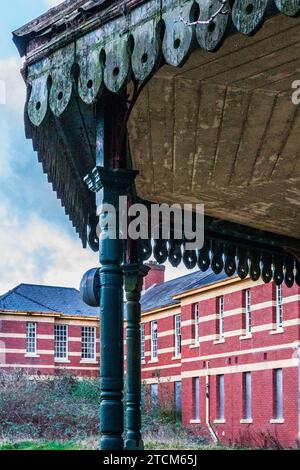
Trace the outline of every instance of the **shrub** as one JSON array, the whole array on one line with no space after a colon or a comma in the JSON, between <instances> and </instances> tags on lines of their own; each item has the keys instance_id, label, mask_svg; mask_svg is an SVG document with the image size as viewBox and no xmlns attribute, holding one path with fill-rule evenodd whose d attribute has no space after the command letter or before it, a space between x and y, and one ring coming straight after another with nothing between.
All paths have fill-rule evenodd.
<instances>
[{"instance_id":1,"label":"shrub","mask_svg":"<svg viewBox=\"0 0 300 470\"><path fill-rule=\"evenodd\" d=\"M8 373L0 372L0 437L7 439L82 439L99 433L99 426L98 409L99 395L98 380L78 380L71 377L63 376L58 378L44 379L33 378L21 372Z\"/></svg>"},{"instance_id":2,"label":"shrub","mask_svg":"<svg viewBox=\"0 0 300 470\"><path fill-rule=\"evenodd\" d=\"M243 432L240 432L238 437L233 441L232 445L245 448L253 448L271 450L284 450L284 447L280 441L278 437L276 432L272 432L268 429L264 430L248 430Z\"/></svg>"}]
</instances>

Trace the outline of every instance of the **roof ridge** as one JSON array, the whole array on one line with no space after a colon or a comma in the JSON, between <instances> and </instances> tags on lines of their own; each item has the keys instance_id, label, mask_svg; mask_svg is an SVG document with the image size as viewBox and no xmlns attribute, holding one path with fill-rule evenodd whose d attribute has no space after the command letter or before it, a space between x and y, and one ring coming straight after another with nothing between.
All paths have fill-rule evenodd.
<instances>
[{"instance_id":1,"label":"roof ridge","mask_svg":"<svg viewBox=\"0 0 300 470\"><path fill-rule=\"evenodd\" d=\"M59 286L51 285L39 284L27 283L21 283L12 290L19 288L17 287L26 286L47 288L53 289L53 288L57 289L74 290L77 292L80 292L74 287Z\"/></svg>"},{"instance_id":2,"label":"roof ridge","mask_svg":"<svg viewBox=\"0 0 300 470\"><path fill-rule=\"evenodd\" d=\"M16 286L12 289L11 289L7 292L0 296L0 300L4 300L7 296L15 292L22 284L19 284Z\"/></svg>"},{"instance_id":3,"label":"roof ridge","mask_svg":"<svg viewBox=\"0 0 300 470\"><path fill-rule=\"evenodd\" d=\"M205 275L201 278L201 281L205 281L212 275L217 276L223 274L223 272L219 273L220 274L216 274L211 270L205 273L201 271L200 272ZM192 287L192 289L187 286L187 288L181 292L175 293L174 292L173 296L176 296L183 293L188 292L193 289Z\"/></svg>"},{"instance_id":4,"label":"roof ridge","mask_svg":"<svg viewBox=\"0 0 300 470\"><path fill-rule=\"evenodd\" d=\"M178 297L186 293L194 291L195 289L207 286L217 285L221 281L227 278L227 277L224 271L217 274L210 268L208 271L204 272L200 270L188 274L174 279L166 283L157 285L153 288L148 290L143 293L141 301L142 305L142 312L145 313L150 311L156 309L177 304L179 302Z\"/></svg>"},{"instance_id":5,"label":"roof ridge","mask_svg":"<svg viewBox=\"0 0 300 470\"><path fill-rule=\"evenodd\" d=\"M36 304L41 306L42 307L46 308L51 311L56 312L56 310L52 309L52 308L45 305L40 302L37 301L25 295L18 292L15 292L15 294Z\"/></svg>"},{"instance_id":6,"label":"roof ridge","mask_svg":"<svg viewBox=\"0 0 300 470\"><path fill-rule=\"evenodd\" d=\"M211 270L209 273L205 273L200 270L200 269L191 273L186 274L182 276L175 278L169 280L159 284L154 284L156 285L152 287L155 287L164 286L176 281L177 282L185 278L187 278L199 273L200 274L206 274L206 276L213 273Z\"/></svg>"}]
</instances>

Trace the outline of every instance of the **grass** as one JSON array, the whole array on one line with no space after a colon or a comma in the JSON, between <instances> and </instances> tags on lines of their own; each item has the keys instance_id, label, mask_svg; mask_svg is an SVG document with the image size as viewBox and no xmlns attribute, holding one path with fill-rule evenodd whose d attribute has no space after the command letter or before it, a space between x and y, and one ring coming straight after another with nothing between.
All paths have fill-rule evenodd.
<instances>
[{"instance_id":1,"label":"grass","mask_svg":"<svg viewBox=\"0 0 300 470\"><path fill-rule=\"evenodd\" d=\"M65 451L88 450L97 450L98 446L98 438L94 438L86 441L79 442L69 441L62 442L48 441L26 441L11 443L4 443L0 444L0 451ZM148 441L145 445L145 450L222 450L226 450L226 448L221 446L203 445L198 445L180 441L178 440L171 440L168 442L162 442Z\"/></svg>"},{"instance_id":2,"label":"grass","mask_svg":"<svg viewBox=\"0 0 300 470\"><path fill-rule=\"evenodd\" d=\"M5 443L0 446L0 450L5 451L60 451L81 450L81 446L79 443L75 443L71 441L63 442L56 442L30 441L26 442L11 443Z\"/></svg>"}]
</instances>

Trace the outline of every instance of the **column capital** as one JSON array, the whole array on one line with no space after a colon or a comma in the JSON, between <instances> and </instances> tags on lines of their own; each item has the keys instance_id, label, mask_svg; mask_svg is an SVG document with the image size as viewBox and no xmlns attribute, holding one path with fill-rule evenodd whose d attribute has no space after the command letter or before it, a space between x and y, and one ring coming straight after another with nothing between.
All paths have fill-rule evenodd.
<instances>
[{"instance_id":1,"label":"column capital","mask_svg":"<svg viewBox=\"0 0 300 470\"><path fill-rule=\"evenodd\" d=\"M104 168L106 167L96 166L93 170L91 174L86 176L84 180L90 190L95 193L99 192L102 188L106 188L112 191L117 191L119 195L126 194L133 184L139 172L134 170L120 169Z\"/></svg>"},{"instance_id":2,"label":"column capital","mask_svg":"<svg viewBox=\"0 0 300 470\"><path fill-rule=\"evenodd\" d=\"M137 263L135 264L127 264L122 267L125 279L125 292L129 292L137 290L141 293L143 282L143 278L147 276L150 270L149 267L142 264Z\"/></svg>"}]
</instances>

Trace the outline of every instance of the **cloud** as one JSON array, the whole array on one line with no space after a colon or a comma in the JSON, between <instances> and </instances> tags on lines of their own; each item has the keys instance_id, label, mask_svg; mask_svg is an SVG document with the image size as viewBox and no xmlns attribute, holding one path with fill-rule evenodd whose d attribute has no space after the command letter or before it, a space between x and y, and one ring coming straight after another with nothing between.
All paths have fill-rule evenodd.
<instances>
[{"instance_id":1,"label":"cloud","mask_svg":"<svg viewBox=\"0 0 300 470\"><path fill-rule=\"evenodd\" d=\"M60 227L38 216L34 213L27 214L22 218L15 214L12 208L7 201L0 203L0 231L1 265L4 269L0 269L0 295L21 283L34 283L51 285L70 286L78 288L81 277L85 271L98 264L97 255L88 250L83 250L79 241L65 233Z\"/></svg>"},{"instance_id":2,"label":"cloud","mask_svg":"<svg viewBox=\"0 0 300 470\"><path fill-rule=\"evenodd\" d=\"M61 3L62 3L63 0L46 0L46 2L47 6L51 8L52 7L59 5Z\"/></svg>"},{"instance_id":3,"label":"cloud","mask_svg":"<svg viewBox=\"0 0 300 470\"><path fill-rule=\"evenodd\" d=\"M18 131L18 129L23 129L23 113L26 96L26 88L20 72L22 65L22 60L15 57L10 57L6 59L0 60L0 75L1 89L0 120L1 135L0 158L0 179L11 177L12 173L11 165L13 160L12 153L11 130Z\"/></svg>"},{"instance_id":4,"label":"cloud","mask_svg":"<svg viewBox=\"0 0 300 470\"><path fill-rule=\"evenodd\" d=\"M0 61L0 79L5 83L6 97L6 105L0 105L0 123L1 135L0 158L0 295L19 284L24 282L32 283L78 287L82 275L86 270L98 265L98 256L88 250L83 250L80 242L76 235L72 233L69 223L44 177L30 143L25 141L23 119L23 113L26 91L25 85L21 76L22 61L15 57L11 57ZM186 269L174 270L168 265L166 274L169 279L186 273ZM47 0L48 6L52 6L61 2Z\"/></svg>"},{"instance_id":5,"label":"cloud","mask_svg":"<svg viewBox=\"0 0 300 470\"><path fill-rule=\"evenodd\" d=\"M0 123L1 135L0 158L0 295L18 284L24 282L70 286L78 287L82 275L88 268L98 265L97 256L87 250L83 250L80 242L69 226L69 222L44 177L36 156L31 148L31 144L25 140L23 118L26 88L20 73L23 62L15 57L11 57L0 61L0 79L5 85L6 97L5 104L0 106Z\"/></svg>"},{"instance_id":6,"label":"cloud","mask_svg":"<svg viewBox=\"0 0 300 470\"><path fill-rule=\"evenodd\" d=\"M0 107L5 106L8 111L14 112L17 116L22 117L23 113L24 105L26 97L26 87L20 72L23 64L23 60L16 57L10 57L6 59L0 60L0 78L2 85L5 89L5 97L4 104Z\"/></svg>"}]
</instances>

